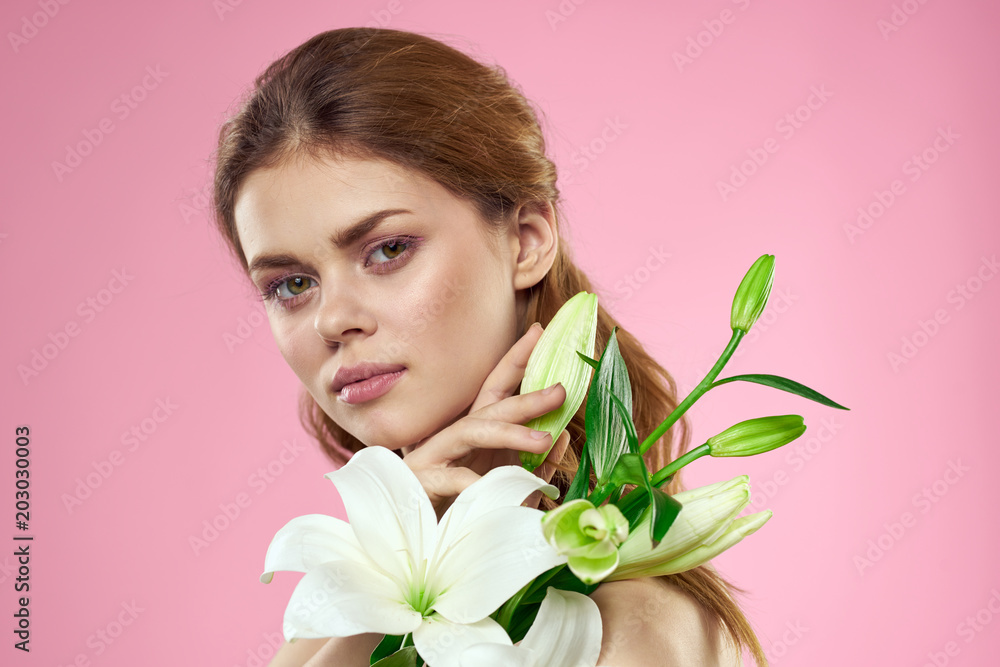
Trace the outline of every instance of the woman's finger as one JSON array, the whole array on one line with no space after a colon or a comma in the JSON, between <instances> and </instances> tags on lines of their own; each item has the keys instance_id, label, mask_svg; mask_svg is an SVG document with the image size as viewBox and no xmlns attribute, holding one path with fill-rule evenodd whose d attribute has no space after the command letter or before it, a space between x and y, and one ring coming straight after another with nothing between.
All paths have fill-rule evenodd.
<instances>
[{"instance_id":1,"label":"woman's finger","mask_svg":"<svg viewBox=\"0 0 1000 667\"><path fill-rule=\"evenodd\" d=\"M485 449L495 450L506 449L539 453L546 451L552 443L548 432L536 431L520 424L497 420L466 417L451 425L439 433L438 437L428 441L408 455L408 459L415 465L422 467L447 464L467 456L478 450Z\"/></svg>"},{"instance_id":2,"label":"woman's finger","mask_svg":"<svg viewBox=\"0 0 1000 667\"><path fill-rule=\"evenodd\" d=\"M407 456L415 467L445 465L474 453L478 449L492 450L501 449L539 453L547 452L552 443L548 433L536 431L523 425L532 419L543 415L561 406L566 397L565 389L559 384L553 387L522 395L508 397L500 402L491 404L457 421L415 447Z\"/></svg>"}]
</instances>

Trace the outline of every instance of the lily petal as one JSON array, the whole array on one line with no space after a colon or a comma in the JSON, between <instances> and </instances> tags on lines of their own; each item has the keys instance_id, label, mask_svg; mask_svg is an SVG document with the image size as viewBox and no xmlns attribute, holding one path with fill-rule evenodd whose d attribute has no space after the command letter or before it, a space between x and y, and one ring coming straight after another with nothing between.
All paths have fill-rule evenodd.
<instances>
[{"instance_id":1,"label":"lily petal","mask_svg":"<svg viewBox=\"0 0 1000 667\"><path fill-rule=\"evenodd\" d=\"M595 507L587 499L575 499L547 512L542 520L543 533L546 539L550 541L554 540L560 549L570 549L583 544L592 543L592 539L582 534L579 529L579 518L586 511Z\"/></svg>"},{"instance_id":2,"label":"lily petal","mask_svg":"<svg viewBox=\"0 0 1000 667\"><path fill-rule=\"evenodd\" d=\"M730 479L682 491L674 495L674 498L683 504L687 504L695 499L713 495L739 484L749 483L749 476L745 474Z\"/></svg>"},{"instance_id":3,"label":"lily petal","mask_svg":"<svg viewBox=\"0 0 1000 667\"><path fill-rule=\"evenodd\" d=\"M465 624L453 623L440 615L436 613L428 618L413 632L413 640L419 654L431 667L462 667L460 661L462 654L468 647L483 643L502 643L510 644L510 640L503 628L492 618L487 617L475 623Z\"/></svg>"},{"instance_id":4,"label":"lily petal","mask_svg":"<svg viewBox=\"0 0 1000 667\"><path fill-rule=\"evenodd\" d=\"M620 563L613 579L648 575L641 574L690 551L716 542L730 529L734 520L749 502L750 494L749 486L742 476L729 481L690 491L685 499L680 493L675 496L684 505L662 542L654 549L649 539L648 510L637 528L629 536L619 549Z\"/></svg>"},{"instance_id":5,"label":"lily petal","mask_svg":"<svg viewBox=\"0 0 1000 667\"><path fill-rule=\"evenodd\" d=\"M596 603L586 595L570 591L564 591L549 587L534 622L520 645L535 652L536 664L551 667L595 666L601 650L602 634L602 623L599 609Z\"/></svg>"},{"instance_id":6,"label":"lily petal","mask_svg":"<svg viewBox=\"0 0 1000 667\"><path fill-rule=\"evenodd\" d=\"M472 646L464 650L461 656L461 667L535 667L539 665L532 650L517 646L513 646L496 643L480 643Z\"/></svg>"},{"instance_id":7,"label":"lily petal","mask_svg":"<svg viewBox=\"0 0 1000 667\"><path fill-rule=\"evenodd\" d=\"M502 466L489 471L481 478L461 492L443 516L439 528L439 541L446 543L453 541L471 523L487 512L506 506L519 506L531 493L540 490L554 500L558 495L558 489L520 466Z\"/></svg>"},{"instance_id":8,"label":"lily petal","mask_svg":"<svg viewBox=\"0 0 1000 667\"><path fill-rule=\"evenodd\" d=\"M415 475L395 453L383 447L373 446L354 454L350 461L341 468L324 476L333 482L341 496L350 524L359 543L371 559L403 585L412 577L413 565L421 563L433 547L437 530L437 519L430 501Z\"/></svg>"},{"instance_id":9,"label":"lily petal","mask_svg":"<svg viewBox=\"0 0 1000 667\"><path fill-rule=\"evenodd\" d=\"M298 584L292 594L284 616L284 632L286 640L295 638L342 637L369 632L374 632L392 635L403 635L413 631L421 624L421 615L404 602L397 585L386 576L363 564L347 561L334 561L321 564L310 569Z\"/></svg>"},{"instance_id":10,"label":"lily petal","mask_svg":"<svg viewBox=\"0 0 1000 667\"><path fill-rule=\"evenodd\" d=\"M322 563L337 560L367 560L360 547L349 524L337 518L319 514L311 514L294 518L275 534L265 556L264 572L259 579L264 583L270 583L275 571L286 571L305 572Z\"/></svg>"},{"instance_id":11,"label":"lily petal","mask_svg":"<svg viewBox=\"0 0 1000 667\"><path fill-rule=\"evenodd\" d=\"M755 532L771 518L772 514L771 510L766 510L742 517L734 521L724 535L714 542L698 547L671 560L636 571L620 568L607 578L607 581L633 578L641 576L659 576L673 574L690 570L709 561Z\"/></svg>"},{"instance_id":12,"label":"lily petal","mask_svg":"<svg viewBox=\"0 0 1000 667\"><path fill-rule=\"evenodd\" d=\"M579 557L569 556L568 567L574 575L586 584L591 584L599 582L616 570L619 564L619 555L616 549L604 557Z\"/></svg>"},{"instance_id":13,"label":"lily petal","mask_svg":"<svg viewBox=\"0 0 1000 667\"><path fill-rule=\"evenodd\" d=\"M555 566L566 562L544 538L541 528L542 511L519 506L498 508L474 521L455 541L440 545L441 551L433 561L435 570L428 577L434 609L452 621L460 623L472 623L490 614L531 580Z\"/></svg>"}]
</instances>

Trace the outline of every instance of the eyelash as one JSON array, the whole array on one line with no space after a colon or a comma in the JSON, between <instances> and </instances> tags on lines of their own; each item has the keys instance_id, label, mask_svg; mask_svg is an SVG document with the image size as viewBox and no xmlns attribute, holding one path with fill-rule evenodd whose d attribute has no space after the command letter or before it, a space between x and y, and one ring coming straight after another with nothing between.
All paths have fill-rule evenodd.
<instances>
[{"instance_id":1,"label":"eyelash","mask_svg":"<svg viewBox=\"0 0 1000 667\"><path fill-rule=\"evenodd\" d=\"M420 240L412 237L396 237L379 242L365 260L370 260L372 255L386 247L396 245L406 246L401 254L387 261L377 263L376 273L383 273L389 271L402 261L409 257L417 246ZM304 293L287 298L278 297L279 288L285 283L296 278L314 279L298 274L283 274L269 283L260 295L265 302L272 301L279 307L287 309L292 307Z\"/></svg>"}]
</instances>

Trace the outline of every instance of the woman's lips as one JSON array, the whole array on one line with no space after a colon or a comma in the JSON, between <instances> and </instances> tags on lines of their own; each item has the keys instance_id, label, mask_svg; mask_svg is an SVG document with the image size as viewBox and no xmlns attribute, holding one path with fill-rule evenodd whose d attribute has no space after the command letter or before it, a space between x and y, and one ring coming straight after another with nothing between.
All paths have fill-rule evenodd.
<instances>
[{"instance_id":1,"label":"woman's lips","mask_svg":"<svg viewBox=\"0 0 1000 667\"><path fill-rule=\"evenodd\" d=\"M395 385L406 371L405 369L398 371L377 375L364 380L345 385L337 395L340 400L349 404L357 404L372 400L385 394Z\"/></svg>"}]
</instances>

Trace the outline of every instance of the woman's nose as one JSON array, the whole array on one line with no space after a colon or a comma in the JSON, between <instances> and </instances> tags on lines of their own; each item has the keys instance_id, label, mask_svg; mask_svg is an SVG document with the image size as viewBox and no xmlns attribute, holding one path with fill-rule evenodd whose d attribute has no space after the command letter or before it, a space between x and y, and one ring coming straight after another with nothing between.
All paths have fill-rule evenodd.
<instances>
[{"instance_id":1,"label":"woman's nose","mask_svg":"<svg viewBox=\"0 0 1000 667\"><path fill-rule=\"evenodd\" d=\"M352 338L364 337L373 334L377 325L371 309L371 303L359 289L346 285L331 286L321 285L320 294L320 303L315 316L315 328L319 337L329 344L342 344Z\"/></svg>"}]
</instances>

